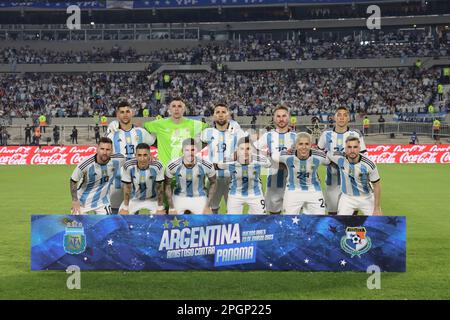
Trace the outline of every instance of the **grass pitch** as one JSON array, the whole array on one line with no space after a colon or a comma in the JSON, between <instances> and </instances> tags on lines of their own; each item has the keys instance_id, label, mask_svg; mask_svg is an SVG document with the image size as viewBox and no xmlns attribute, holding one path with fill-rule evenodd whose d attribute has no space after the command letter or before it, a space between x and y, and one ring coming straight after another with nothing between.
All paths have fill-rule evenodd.
<instances>
[{"instance_id":1,"label":"grass pitch","mask_svg":"<svg viewBox=\"0 0 450 320\"><path fill-rule=\"evenodd\" d=\"M30 215L39 213L66 214L70 212L69 178L74 166L0 166L0 192L1 196L0 219L0 299L218 299L222 300L231 299L450 299L450 208L449 182L450 178L450 165L379 165L382 184L382 210L387 215L407 215L407 273L382 273L380 290L368 290L366 284L368 274L348 272L316 272L228 271L214 272L208 271L170 272L153 271L139 272L81 272L81 290L68 290L66 286L67 274L62 271L30 272Z\"/></svg>"}]
</instances>

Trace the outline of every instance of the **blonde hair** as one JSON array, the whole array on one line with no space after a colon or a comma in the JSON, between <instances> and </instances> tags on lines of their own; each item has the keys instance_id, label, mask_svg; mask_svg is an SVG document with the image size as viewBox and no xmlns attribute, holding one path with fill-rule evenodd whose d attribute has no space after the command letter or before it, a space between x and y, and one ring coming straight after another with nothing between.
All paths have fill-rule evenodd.
<instances>
[{"instance_id":1,"label":"blonde hair","mask_svg":"<svg viewBox=\"0 0 450 320\"><path fill-rule=\"evenodd\" d=\"M311 145L312 141L312 137L309 133L305 132L300 132L299 134L298 132L295 143L296 145L298 144L300 139L305 138L307 138L309 141Z\"/></svg>"}]
</instances>

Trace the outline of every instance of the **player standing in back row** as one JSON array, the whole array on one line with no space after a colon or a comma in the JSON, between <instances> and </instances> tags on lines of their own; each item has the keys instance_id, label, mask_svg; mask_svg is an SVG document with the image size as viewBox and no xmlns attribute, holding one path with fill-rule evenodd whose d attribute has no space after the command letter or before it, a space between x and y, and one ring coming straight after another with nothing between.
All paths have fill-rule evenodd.
<instances>
[{"instance_id":1,"label":"player standing in back row","mask_svg":"<svg viewBox=\"0 0 450 320\"><path fill-rule=\"evenodd\" d=\"M255 144L255 147L260 151L267 154L269 157L275 153L279 153L284 150L288 150L295 147L296 133L289 130L290 113L288 108L284 106L279 106L274 110L273 117L273 121L275 125L276 129L265 133ZM267 184L265 201L267 213L280 213L283 207L283 199L286 183L287 173L286 168L273 167L269 169L269 174L267 178Z\"/></svg>"},{"instance_id":2,"label":"player standing in back row","mask_svg":"<svg viewBox=\"0 0 450 320\"><path fill-rule=\"evenodd\" d=\"M343 153L345 149L345 140L351 136L359 138L361 153L366 153L366 148L362 134L357 130L348 128L348 124L350 120L350 115L348 109L345 107L340 107L336 109L335 118L335 126L333 129L325 130L319 139L318 144L319 149L328 153L338 152ZM340 173L336 164L332 163L327 166L326 180L325 201L329 215L337 215L339 199L341 194L340 183Z\"/></svg>"},{"instance_id":3,"label":"player standing in back row","mask_svg":"<svg viewBox=\"0 0 450 320\"><path fill-rule=\"evenodd\" d=\"M202 130L201 139L203 143L207 144L208 152L207 160L216 166L226 160L224 159L231 159L237 147L237 144L240 138L246 135L240 128L238 129L230 122L229 109L227 105L223 104L218 104L215 106L213 115L215 127ZM211 204L212 212L216 214L218 213L222 197L224 197L225 202L227 202L230 178L225 176L224 170L220 169L217 169L217 186L216 191L212 198Z\"/></svg>"},{"instance_id":4,"label":"player standing in back row","mask_svg":"<svg viewBox=\"0 0 450 320\"><path fill-rule=\"evenodd\" d=\"M108 132L108 137L113 141L113 153L119 153L125 156L128 161L135 157L136 148L138 144L143 143L150 145L154 144L155 140L155 136L148 133L145 129L133 126L133 110L130 104L126 101L121 101L116 107L116 116L119 123L119 127L117 130ZM113 214L118 214L119 208L123 201L123 192L121 180L121 171L118 169L111 191L111 205Z\"/></svg>"}]
</instances>

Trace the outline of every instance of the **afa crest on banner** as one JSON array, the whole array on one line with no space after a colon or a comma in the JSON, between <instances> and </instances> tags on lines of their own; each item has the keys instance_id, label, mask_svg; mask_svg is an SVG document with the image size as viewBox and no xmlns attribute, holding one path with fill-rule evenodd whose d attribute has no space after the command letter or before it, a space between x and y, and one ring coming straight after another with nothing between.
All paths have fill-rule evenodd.
<instances>
[{"instance_id":1,"label":"afa crest on banner","mask_svg":"<svg viewBox=\"0 0 450 320\"><path fill-rule=\"evenodd\" d=\"M75 221L71 222L73 223L68 223L66 227L66 231L64 235L64 240L63 244L65 252L71 254L80 254L84 252L86 248L86 238L82 224Z\"/></svg>"}]
</instances>

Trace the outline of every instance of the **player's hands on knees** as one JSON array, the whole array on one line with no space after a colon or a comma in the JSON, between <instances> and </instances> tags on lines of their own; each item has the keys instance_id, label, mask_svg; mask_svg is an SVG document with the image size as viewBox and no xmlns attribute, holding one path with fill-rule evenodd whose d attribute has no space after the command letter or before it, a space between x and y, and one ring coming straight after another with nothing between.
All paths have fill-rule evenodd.
<instances>
[{"instance_id":1,"label":"player's hands on knees","mask_svg":"<svg viewBox=\"0 0 450 320\"><path fill-rule=\"evenodd\" d=\"M128 215L129 214L129 210L127 209L121 209L119 212L119 214L124 215Z\"/></svg>"},{"instance_id":2,"label":"player's hands on knees","mask_svg":"<svg viewBox=\"0 0 450 320\"><path fill-rule=\"evenodd\" d=\"M206 206L203 211L203 214L212 214L212 211L210 206Z\"/></svg>"},{"instance_id":3,"label":"player's hands on knees","mask_svg":"<svg viewBox=\"0 0 450 320\"><path fill-rule=\"evenodd\" d=\"M156 214L161 214L159 215L165 214L166 214L166 213L165 209L158 209L157 211L156 209Z\"/></svg>"},{"instance_id":4,"label":"player's hands on knees","mask_svg":"<svg viewBox=\"0 0 450 320\"><path fill-rule=\"evenodd\" d=\"M374 209L373 215L376 216L381 216L383 215L381 209L382 208L377 208L379 209Z\"/></svg>"},{"instance_id":5,"label":"player's hands on knees","mask_svg":"<svg viewBox=\"0 0 450 320\"><path fill-rule=\"evenodd\" d=\"M72 204L71 213L75 215L79 215L81 211L80 204L80 202L78 201L72 201Z\"/></svg>"},{"instance_id":6,"label":"player's hands on knees","mask_svg":"<svg viewBox=\"0 0 450 320\"><path fill-rule=\"evenodd\" d=\"M168 214L177 214L177 212L174 208L170 208Z\"/></svg>"}]
</instances>

